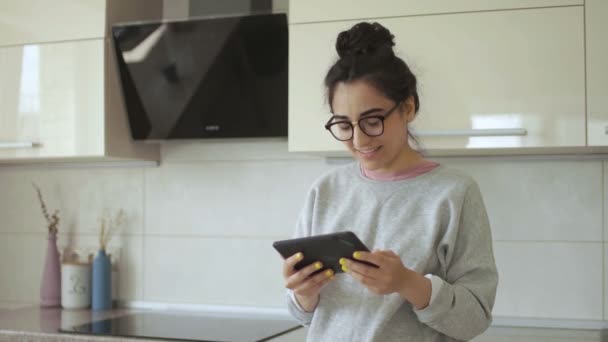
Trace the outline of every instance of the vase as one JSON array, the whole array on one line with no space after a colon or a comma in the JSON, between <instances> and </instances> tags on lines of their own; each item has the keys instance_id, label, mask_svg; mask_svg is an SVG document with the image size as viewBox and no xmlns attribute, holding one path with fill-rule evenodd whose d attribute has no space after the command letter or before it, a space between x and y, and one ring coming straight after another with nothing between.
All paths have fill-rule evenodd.
<instances>
[{"instance_id":1,"label":"vase","mask_svg":"<svg viewBox=\"0 0 608 342\"><path fill-rule=\"evenodd\" d=\"M47 249L41 283L40 294L40 303L42 307L56 307L61 305L61 280L60 257L56 242L57 238L57 232L49 232L47 239Z\"/></svg>"},{"instance_id":2,"label":"vase","mask_svg":"<svg viewBox=\"0 0 608 342\"><path fill-rule=\"evenodd\" d=\"M103 248L98 253L93 262L92 277L92 309L96 311L112 309L112 297L111 264L110 259Z\"/></svg>"}]
</instances>

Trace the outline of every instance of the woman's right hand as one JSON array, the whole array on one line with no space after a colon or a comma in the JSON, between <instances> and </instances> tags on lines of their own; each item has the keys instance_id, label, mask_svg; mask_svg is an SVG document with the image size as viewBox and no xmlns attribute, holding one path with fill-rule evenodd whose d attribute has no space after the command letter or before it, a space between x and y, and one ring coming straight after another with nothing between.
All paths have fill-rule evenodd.
<instances>
[{"instance_id":1,"label":"woman's right hand","mask_svg":"<svg viewBox=\"0 0 608 342\"><path fill-rule=\"evenodd\" d=\"M317 262L307 266L298 271L293 267L303 259L302 253L297 253L284 260L283 273L286 288L291 289L294 293L298 302L306 312L313 312L319 301L321 288L334 278L334 274L333 270L329 269L311 276L311 274L321 269L323 266L321 262Z\"/></svg>"}]
</instances>

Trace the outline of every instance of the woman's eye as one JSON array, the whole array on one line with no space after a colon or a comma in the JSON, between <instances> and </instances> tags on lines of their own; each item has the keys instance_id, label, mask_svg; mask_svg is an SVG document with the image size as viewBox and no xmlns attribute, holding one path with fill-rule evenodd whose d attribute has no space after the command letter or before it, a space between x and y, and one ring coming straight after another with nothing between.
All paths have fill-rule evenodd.
<instances>
[{"instance_id":1,"label":"woman's eye","mask_svg":"<svg viewBox=\"0 0 608 342\"><path fill-rule=\"evenodd\" d=\"M339 129L344 130L350 130L350 123L346 122L341 122L343 123L337 123L336 125Z\"/></svg>"},{"instance_id":2,"label":"woman's eye","mask_svg":"<svg viewBox=\"0 0 608 342\"><path fill-rule=\"evenodd\" d=\"M365 123L369 126L375 126L380 125L381 121L380 119L376 118L369 118L365 120Z\"/></svg>"}]
</instances>

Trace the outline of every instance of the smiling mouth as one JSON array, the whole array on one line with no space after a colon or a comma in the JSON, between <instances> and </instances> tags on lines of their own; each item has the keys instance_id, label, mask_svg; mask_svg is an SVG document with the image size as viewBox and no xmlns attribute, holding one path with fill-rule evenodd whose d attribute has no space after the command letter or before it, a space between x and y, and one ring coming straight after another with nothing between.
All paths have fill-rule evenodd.
<instances>
[{"instance_id":1,"label":"smiling mouth","mask_svg":"<svg viewBox=\"0 0 608 342\"><path fill-rule=\"evenodd\" d=\"M382 146L378 146L378 147L370 149L360 150L362 149L356 149L357 152L362 154L364 155L368 155L373 153L379 150Z\"/></svg>"}]
</instances>

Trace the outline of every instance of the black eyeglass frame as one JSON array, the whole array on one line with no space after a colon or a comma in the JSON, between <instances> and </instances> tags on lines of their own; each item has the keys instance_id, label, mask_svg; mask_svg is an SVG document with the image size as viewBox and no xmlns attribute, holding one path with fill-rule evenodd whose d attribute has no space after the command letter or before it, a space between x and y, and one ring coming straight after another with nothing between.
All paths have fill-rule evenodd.
<instances>
[{"instance_id":1,"label":"black eyeglass frame","mask_svg":"<svg viewBox=\"0 0 608 342\"><path fill-rule=\"evenodd\" d=\"M357 120L357 125L363 133L370 137L376 137L382 135L384 131L384 122L399 106L402 102L398 102L383 115L371 115L363 117ZM335 119L333 115L324 126L336 140L341 141L348 141L354 139L354 124L350 121L344 120L331 122ZM371 135L363 129L360 124L362 120L367 120L369 119L379 119L382 126L382 131L378 134ZM340 139L332 132L331 127L338 124L349 124L351 131L350 138L346 139Z\"/></svg>"}]
</instances>

